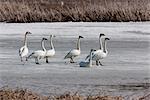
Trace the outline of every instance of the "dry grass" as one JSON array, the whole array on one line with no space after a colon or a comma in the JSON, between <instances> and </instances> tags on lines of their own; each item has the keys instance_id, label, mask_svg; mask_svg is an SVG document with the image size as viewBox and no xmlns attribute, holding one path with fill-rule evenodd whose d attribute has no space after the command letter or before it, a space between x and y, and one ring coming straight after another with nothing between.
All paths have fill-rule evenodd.
<instances>
[{"instance_id":1,"label":"dry grass","mask_svg":"<svg viewBox=\"0 0 150 100\"><path fill-rule=\"evenodd\" d=\"M109 96L86 96L88 97L78 95L77 93L75 94L68 93L61 95L58 96L57 94L57 96L53 95L49 96L45 97L47 96L42 96L37 94L30 91L25 90L21 89L11 90L13 89L3 89L1 90L0 91L0 100L123 100L123 98L119 96L118 97L116 96L117 97Z\"/></svg>"},{"instance_id":2,"label":"dry grass","mask_svg":"<svg viewBox=\"0 0 150 100\"><path fill-rule=\"evenodd\" d=\"M48 100L48 97L39 95L30 91L25 90L21 89L11 90L13 89L1 89L0 92L0 100Z\"/></svg>"},{"instance_id":3,"label":"dry grass","mask_svg":"<svg viewBox=\"0 0 150 100\"><path fill-rule=\"evenodd\" d=\"M25 89L11 89L5 88L7 89L2 88L4 89L0 89L0 100L124 100L124 98L120 96L103 96L99 95L95 96L82 96L76 93L72 94L69 92L70 93L66 93L62 95L57 95L43 96L36 93L34 93ZM142 96L144 97L139 97L135 99L131 99L134 100L150 100L150 94L146 95Z\"/></svg>"},{"instance_id":4,"label":"dry grass","mask_svg":"<svg viewBox=\"0 0 150 100\"><path fill-rule=\"evenodd\" d=\"M97 21L145 21L149 21L150 19L150 0L0 0L0 21L5 22L50 22L75 21L73 22L82 21L90 22Z\"/></svg>"}]
</instances>

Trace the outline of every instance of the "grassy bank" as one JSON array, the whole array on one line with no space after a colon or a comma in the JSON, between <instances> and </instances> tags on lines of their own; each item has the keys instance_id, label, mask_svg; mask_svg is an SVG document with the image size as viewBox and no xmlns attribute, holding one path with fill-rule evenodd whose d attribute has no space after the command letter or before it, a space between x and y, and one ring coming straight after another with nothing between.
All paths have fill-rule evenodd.
<instances>
[{"instance_id":1,"label":"grassy bank","mask_svg":"<svg viewBox=\"0 0 150 100\"><path fill-rule=\"evenodd\" d=\"M0 0L0 21L5 22L59 22L64 21L62 22L71 21L75 22L80 21L84 21L88 22L99 21L97 22L106 21L120 21L118 22L127 21L150 21L150 0Z\"/></svg>"},{"instance_id":2,"label":"grassy bank","mask_svg":"<svg viewBox=\"0 0 150 100\"><path fill-rule=\"evenodd\" d=\"M61 95L55 95L43 96L38 94L25 89L10 89L6 88L8 89L0 89L0 100L124 100L124 98L120 96L101 96L100 94L95 96L90 96L92 95L86 96L82 96L76 93L73 94L69 93L65 93ZM149 95L145 95L140 97L135 97L131 99L133 100L149 100L150 98L150 93ZM131 96L127 97L130 98L130 97Z\"/></svg>"}]
</instances>

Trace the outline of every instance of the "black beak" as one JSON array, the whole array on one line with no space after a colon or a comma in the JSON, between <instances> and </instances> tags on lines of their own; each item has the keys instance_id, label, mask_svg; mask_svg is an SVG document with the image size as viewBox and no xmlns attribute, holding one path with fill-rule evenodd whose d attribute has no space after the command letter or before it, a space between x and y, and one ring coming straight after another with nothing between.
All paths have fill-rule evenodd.
<instances>
[{"instance_id":1,"label":"black beak","mask_svg":"<svg viewBox=\"0 0 150 100\"><path fill-rule=\"evenodd\" d=\"M105 38L105 40L110 40L110 38Z\"/></svg>"},{"instance_id":2,"label":"black beak","mask_svg":"<svg viewBox=\"0 0 150 100\"><path fill-rule=\"evenodd\" d=\"M47 38L42 38L42 40L47 40Z\"/></svg>"},{"instance_id":3,"label":"black beak","mask_svg":"<svg viewBox=\"0 0 150 100\"><path fill-rule=\"evenodd\" d=\"M33 34L30 32L26 32L26 34Z\"/></svg>"},{"instance_id":4,"label":"black beak","mask_svg":"<svg viewBox=\"0 0 150 100\"><path fill-rule=\"evenodd\" d=\"M91 51L97 51L95 49L91 49Z\"/></svg>"},{"instance_id":5,"label":"black beak","mask_svg":"<svg viewBox=\"0 0 150 100\"><path fill-rule=\"evenodd\" d=\"M100 37L103 36L105 36L105 34L101 33L100 32Z\"/></svg>"},{"instance_id":6,"label":"black beak","mask_svg":"<svg viewBox=\"0 0 150 100\"><path fill-rule=\"evenodd\" d=\"M79 38L85 38L83 36L79 36Z\"/></svg>"}]
</instances>

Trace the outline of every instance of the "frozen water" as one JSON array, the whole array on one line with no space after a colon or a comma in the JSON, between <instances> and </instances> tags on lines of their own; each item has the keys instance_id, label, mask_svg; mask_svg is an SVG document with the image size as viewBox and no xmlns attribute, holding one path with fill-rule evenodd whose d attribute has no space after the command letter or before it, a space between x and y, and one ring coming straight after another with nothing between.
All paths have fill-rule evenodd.
<instances>
[{"instance_id":1,"label":"frozen water","mask_svg":"<svg viewBox=\"0 0 150 100\"><path fill-rule=\"evenodd\" d=\"M125 96L129 95L140 94L148 91L150 86L150 47L150 22L143 22L114 23L110 22L104 23L87 23L83 22L77 23L69 22L67 23L0 23L0 87L7 86L14 88L15 87L20 87L29 89L47 95L50 93L54 93L58 94L63 93L67 91L78 92L85 95L90 94L96 94L100 92L102 94L107 93L113 95L120 95ZM31 31L32 35L28 36L28 45L30 52L41 48L40 45L41 38L44 37L49 38L49 34L55 34L56 36L53 40L56 50L56 55L52 58L49 59L51 63L46 64L44 60L40 60L41 64L37 66L34 62L34 58L30 60L23 65L20 61L18 54L18 49L22 46L23 42L24 34L27 31ZM78 64L80 61L84 60L86 56L89 52L91 48L97 49L99 48L98 39L99 33L105 33L107 37L111 39L108 43L108 49L109 53L107 58L102 60L103 66L95 66L95 65L91 68L80 68ZM75 60L77 63L73 64L69 64L68 61L63 59L65 55L70 49L75 48L76 42L78 35L81 35L85 38L81 40L81 56L76 58ZM46 48L49 49L49 43L46 43Z\"/></svg>"}]
</instances>

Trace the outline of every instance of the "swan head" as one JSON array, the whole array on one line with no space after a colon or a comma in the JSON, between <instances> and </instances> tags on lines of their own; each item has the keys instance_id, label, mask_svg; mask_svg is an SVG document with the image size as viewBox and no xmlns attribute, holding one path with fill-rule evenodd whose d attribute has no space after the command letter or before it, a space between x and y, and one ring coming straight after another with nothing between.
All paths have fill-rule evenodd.
<instances>
[{"instance_id":1,"label":"swan head","mask_svg":"<svg viewBox=\"0 0 150 100\"><path fill-rule=\"evenodd\" d=\"M57 37L54 35L50 35L50 37Z\"/></svg>"},{"instance_id":2,"label":"swan head","mask_svg":"<svg viewBox=\"0 0 150 100\"><path fill-rule=\"evenodd\" d=\"M95 49L91 49L90 54L93 55L96 50Z\"/></svg>"},{"instance_id":3,"label":"swan head","mask_svg":"<svg viewBox=\"0 0 150 100\"><path fill-rule=\"evenodd\" d=\"M91 49L91 52L96 51L95 49Z\"/></svg>"},{"instance_id":4,"label":"swan head","mask_svg":"<svg viewBox=\"0 0 150 100\"><path fill-rule=\"evenodd\" d=\"M79 36L79 38L85 38L83 36Z\"/></svg>"},{"instance_id":5,"label":"swan head","mask_svg":"<svg viewBox=\"0 0 150 100\"><path fill-rule=\"evenodd\" d=\"M33 34L31 32L27 31L25 34L27 35L28 34Z\"/></svg>"},{"instance_id":6,"label":"swan head","mask_svg":"<svg viewBox=\"0 0 150 100\"><path fill-rule=\"evenodd\" d=\"M102 37L100 36L104 36L106 35L102 33L101 32L99 36Z\"/></svg>"},{"instance_id":7,"label":"swan head","mask_svg":"<svg viewBox=\"0 0 150 100\"><path fill-rule=\"evenodd\" d=\"M47 38L42 38L42 40L47 40Z\"/></svg>"},{"instance_id":8,"label":"swan head","mask_svg":"<svg viewBox=\"0 0 150 100\"><path fill-rule=\"evenodd\" d=\"M105 38L105 40L110 40L110 38Z\"/></svg>"}]
</instances>

